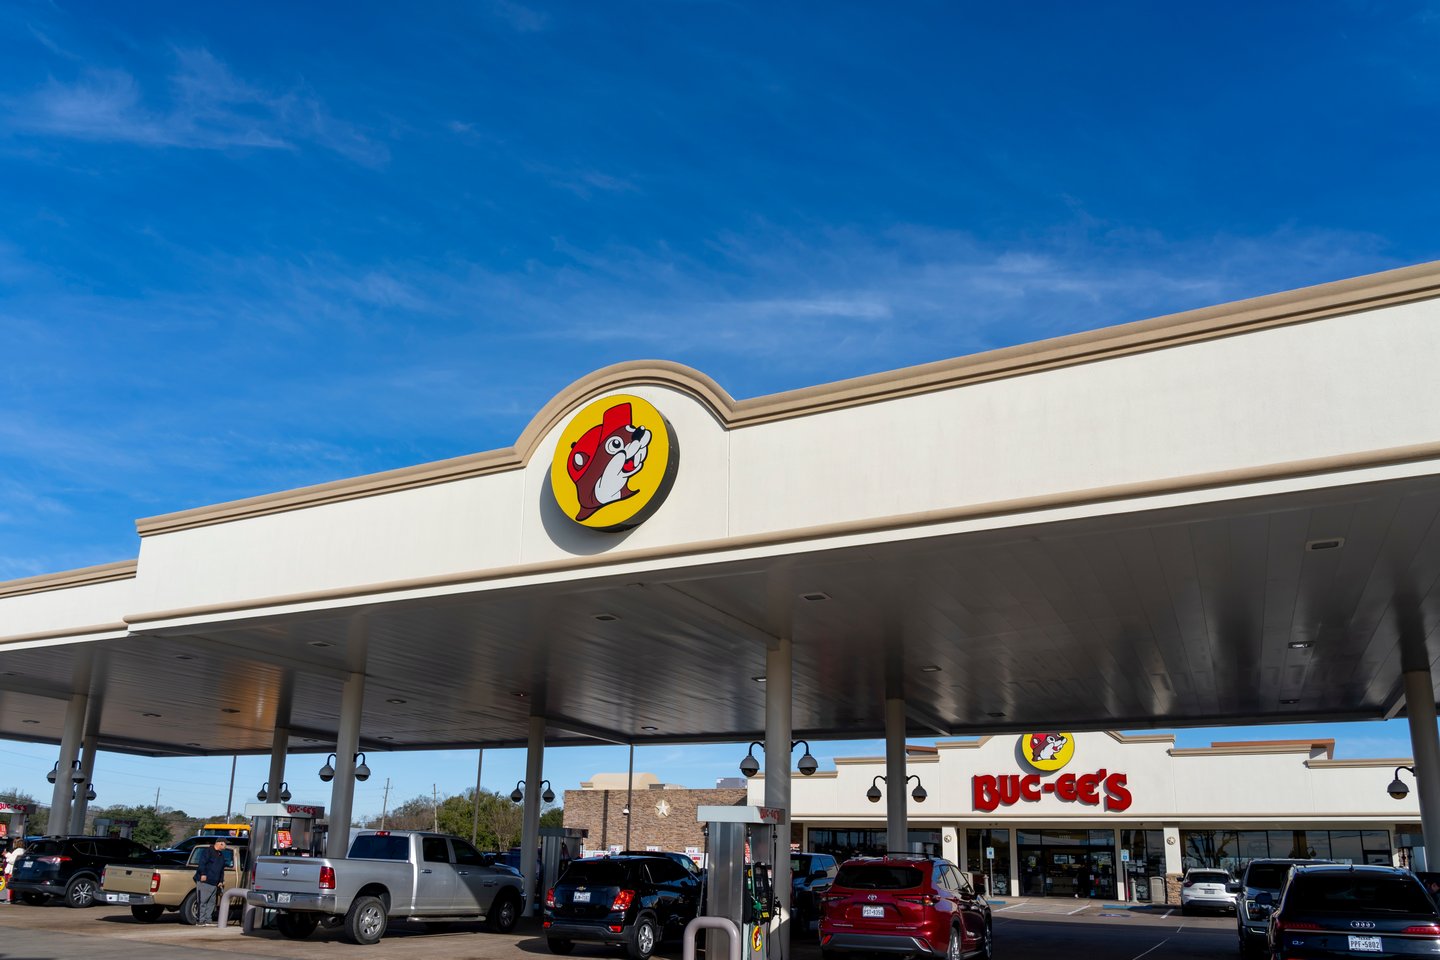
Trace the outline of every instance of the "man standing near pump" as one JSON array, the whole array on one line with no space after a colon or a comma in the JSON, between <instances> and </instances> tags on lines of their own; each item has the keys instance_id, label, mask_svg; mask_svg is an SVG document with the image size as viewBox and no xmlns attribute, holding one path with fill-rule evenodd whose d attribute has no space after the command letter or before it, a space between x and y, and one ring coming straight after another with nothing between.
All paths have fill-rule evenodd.
<instances>
[{"instance_id":1,"label":"man standing near pump","mask_svg":"<svg viewBox=\"0 0 1440 960\"><path fill-rule=\"evenodd\" d=\"M197 897L197 914L199 926L213 926L216 909L216 898L225 874L225 858L224 853L227 845L225 840L217 838L210 847L202 851L197 860L195 878Z\"/></svg>"}]
</instances>

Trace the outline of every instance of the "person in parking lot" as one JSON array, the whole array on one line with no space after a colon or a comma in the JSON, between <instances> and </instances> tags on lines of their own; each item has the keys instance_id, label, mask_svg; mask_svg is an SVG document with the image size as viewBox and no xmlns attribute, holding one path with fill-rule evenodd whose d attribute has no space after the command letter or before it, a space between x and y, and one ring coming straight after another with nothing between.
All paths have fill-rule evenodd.
<instances>
[{"instance_id":1,"label":"person in parking lot","mask_svg":"<svg viewBox=\"0 0 1440 960\"><path fill-rule=\"evenodd\" d=\"M197 859L197 865L194 877L196 884L198 926L212 926L215 913L217 891L224 879L226 841L217 838L211 847L204 849Z\"/></svg>"}]
</instances>

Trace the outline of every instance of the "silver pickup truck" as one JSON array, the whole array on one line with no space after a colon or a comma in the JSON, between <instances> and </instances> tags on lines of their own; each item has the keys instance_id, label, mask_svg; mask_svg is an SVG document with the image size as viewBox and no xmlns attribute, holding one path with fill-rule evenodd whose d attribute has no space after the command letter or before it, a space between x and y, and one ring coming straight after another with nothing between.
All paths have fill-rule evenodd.
<instances>
[{"instance_id":1,"label":"silver pickup truck","mask_svg":"<svg viewBox=\"0 0 1440 960\"><path fill-rule=\"evenodd\" d=\"M306 939L325 917L342 917L345 938L361 945L380 941L392 917L442 921L484 919L492 930L509 933L524 911L523 880L517 871L501 864L493 864L469 843L454 836L404 831L360 831L353 837L347 858L339 859L276 856L256 858L246 902L252 905L277 911L277 929L289 939Z\"/></svg>"}]
</instances>

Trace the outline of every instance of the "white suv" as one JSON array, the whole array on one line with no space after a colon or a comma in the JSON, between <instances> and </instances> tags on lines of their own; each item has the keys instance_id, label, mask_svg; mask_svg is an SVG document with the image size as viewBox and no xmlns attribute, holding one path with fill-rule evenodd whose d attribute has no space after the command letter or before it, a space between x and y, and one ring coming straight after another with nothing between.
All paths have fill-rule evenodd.
<instances>
[{"instance_id":1,"label":"white suv","mask_svg":"<svg viewBox=\"0 0 1440 960\"><path fill-rule=\"evenodd\" d=\"M1228 889L1234 881L1226 871L1212 868L1192 868L1185 873L1181 889L1181 901L1182 913L1188 913L1197 907L1233 911L1236 907L1238 894Z\"/></svg>"}]
</instances>

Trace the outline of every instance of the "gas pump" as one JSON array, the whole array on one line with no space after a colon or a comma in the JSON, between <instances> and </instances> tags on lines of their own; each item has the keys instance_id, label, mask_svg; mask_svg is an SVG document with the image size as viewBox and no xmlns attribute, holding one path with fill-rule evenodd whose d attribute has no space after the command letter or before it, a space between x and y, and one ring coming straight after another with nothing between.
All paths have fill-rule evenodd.
<instances>
[{"instance_id":1,"label":"gas pump","mask_svg":"<svg viewBox=\"0 0 1440 960\"><path fill-rule=\"evenodd\" d=\"M0 846L5 840L22 838L27 834L28 818L35 810L34 805L0 801Z\"/></svg>"},{"instance_id":2,"label":"gas pump","mask_svg":"<svg viewBox=\"0 0 1440 960\"><path fill-rule=\"evenodd\" d=\"M249 847L250 857L265 856L323 856L324 833L316 828L317 822L324 817L324 807L282 803L253 802L245 804L245 814L252 824Z\"/></svg>"},{"instance_id":3,"label":"gas pump","mask_svg":"<svg viewBox=\"0 0 1440 960\"><path fill-rule=\"evenodd\" d=\"M543 892L552 889L572 859L581 858L583 841L588 835L588 830L576 828L556 827L541 827L540 832L540 852L542 868L542 881L536 901L537 912L543 906Z\"/></svg>"},{"instance_id":4,"label":"gas pump","mask_svg":"<svg viewBox=\"0 0 1440 960\"><path fill-rule=\"evenodd\" d=\"M699 806L696 819L705 825L707 871L706 914L708 918L726 918L736 925L740 933L742 960L766 960L770 953L770 923L781 908L772 881L774 865L779 856L789 856L789 840L781 845L778 828L785 820L785 810L754 806ZM710 928L707 932L706 955L712 958L727 956L721 932Z\"/></svg>"},{"instance_id":5,"label":"gas pump","mask_svg":"<svg viewBox=\"0 0 1440 960\"><path fill-rule=\"evenodd\" d=\"M133 831L139 827L139 821L134 819L95 818L93 825L93 835L98 836L123 839L132 839Z\"/></svg>"}]
</instances>

